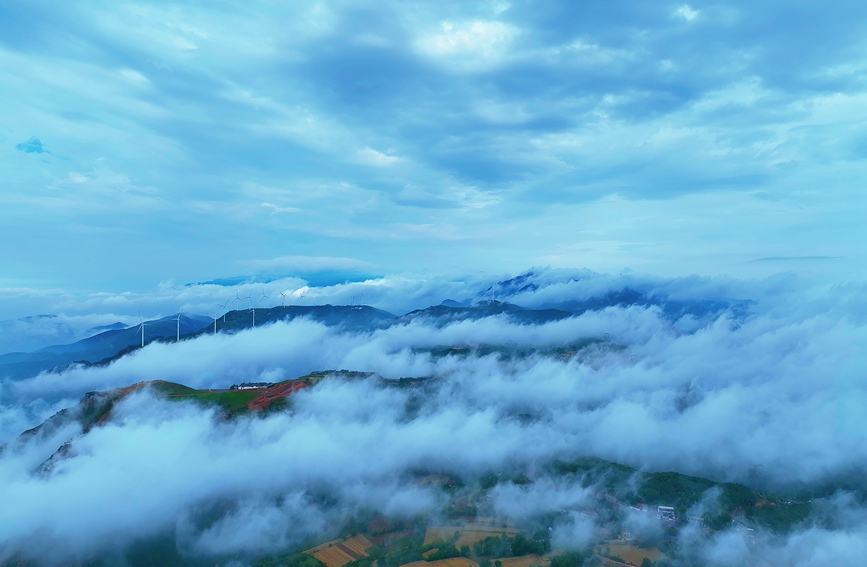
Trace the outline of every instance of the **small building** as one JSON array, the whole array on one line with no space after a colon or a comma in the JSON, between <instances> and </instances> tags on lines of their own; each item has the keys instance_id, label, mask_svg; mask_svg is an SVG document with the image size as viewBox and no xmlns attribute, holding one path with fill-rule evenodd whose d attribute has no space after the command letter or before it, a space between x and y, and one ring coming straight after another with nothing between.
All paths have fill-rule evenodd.
<instances>
[{"instance_id":1,"label":"small building","mask_svg":"<svg viewBox=\"0 0 867 567\"><path fill-rule=\"evenodd\" d=\"M658 506L657 509L658 519L666 521L675 521L676 519L675 508L668 506Z\"/></svg>"},{"instance_id":2,"label":"small building","mask_svg":"<svg viewBox=\"0 0 867 567\"><path fill-rule=\"evenodd\" d=\"M262 382L247 382L245 383L237 384L233 384L230 388L230 390L241 390L262 389L267 388L273 385L272 383Z\"/></svg>"}]
</instances>

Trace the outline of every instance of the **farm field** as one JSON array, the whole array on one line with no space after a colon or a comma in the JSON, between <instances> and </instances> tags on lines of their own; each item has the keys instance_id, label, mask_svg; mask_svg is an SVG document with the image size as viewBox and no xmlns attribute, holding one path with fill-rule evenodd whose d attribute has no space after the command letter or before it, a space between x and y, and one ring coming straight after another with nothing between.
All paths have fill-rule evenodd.
<instances>
[{"instance_id":1,"label":"farm field","mask_svg":"<svg viewBox=\"0 0 867 567\"><path fill-rule=\"evenodd\" d=\"M361 534L342 540L332 540L302 552L312 556L321 562L327 567L341 567L347 563L367 556L367 550L374 545L368 538Z\"/></svg>"},{"instance_id":2,"label":"farm field","mask_svg":"<svg viewBox=\"0 0 867 567\"><path fill-rule=\"evenodd\" d=\"M503 567L529 567L532 565L540 565L543 567L549 567L551 563L551 559L541 555L524 555L526 556L514 557L507 557L499 559Z\"/></svg>"},{"instance_id":3,"label":"farm field","mask_svg":"<svg viewBox=\"0 0 867 567\"><path fill-rule=\"evenodd\" d=\"M634 566L639 567L645 558L652 562L657 562L663 555L661 551L655 548L639 548L634 546L623 544L616 544L612 543L600 547L600 550L603 555L607 555L611 557L618 557L624 562Z\"/></svg>"},{"instance_id":4,"label":"farm field","mask_svg":"<svg viewBox=\"0 0 867 567\"><path fill-rule=\"evenodd\" d=\"M468 525L482 527L504 527L509 528L513 526L512 522L504 518L492 517L476 516L474 517L466 517L461 519Z\"/></svg>"},{"instance_id":5,"label":"farm field","mask_svg":"<svg viewBox=\"0 0 867 567\"><path fill-rule=\"evenodd\" d=\"M477 563L465 557L457 557L453 558L431 561L418 561L406 564L400 567L478 567Z\"/></svg>"},{"instance_id":6,"label":"farm field","mask_svg":"<svg viewBox=\"0 0 867 567\"><path fill-rule=\"evenodd\" d=\"M428 526L425 533L424 545L440 540L450 542L454 537L455 531L459 532L459 536L454 545L459 549L464 545L471 547L473 543L477 542L492 536L499 537L504 534L510 537L517 535L519 530L511 528L496 527L490 526L469 525L467 526Z\"/></svg>"},{"instance_id":7,"label":"farm field","mask_svg":"<svg viewBox=\"0 0 867 567\"><path fill-rule=\"evenodd\" d=\"M219 406L230 413L235 413L250 410L258 412L268 409L273 402L283 399L295 392L307 387L313 382L309 379L301 379L284 381L266 388L257 388L240 390L236 389L206 389L198 390L174 383L157 381L153 383L154 388L171 400L192 400L205 404Z\"/></svg>"}]
</instances>

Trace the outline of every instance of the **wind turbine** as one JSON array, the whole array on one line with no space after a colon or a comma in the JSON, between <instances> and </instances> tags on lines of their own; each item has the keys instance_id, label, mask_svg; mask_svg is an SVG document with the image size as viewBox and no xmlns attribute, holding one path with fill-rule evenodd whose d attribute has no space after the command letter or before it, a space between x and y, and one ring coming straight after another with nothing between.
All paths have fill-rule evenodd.
<instances>
[{"instance_id":1,"label":"wind turbine","mask_svg":"<svg viewBox=\"0 0 867 567\"><path fill-rule=\"evenodd\" d=\"M144 329L146 325L139 311L140 319L140 323L139 327L141 330L141 346L144 347L145 343Z\"/></svg>"},{"instance_id":2,"label":"wind turbine","mask_svg":"<svg viewBox=\"0 0 867 567\"><path fill-rule=\"evenodd\" d=\"M286 296L288 292L286 291L280 291L279 293L281 297L281 307L285 307L285 296Z\"/></svg>"},{"instance_id":3,"label":"wind turbine","mask_svg":"<svg viewBox=\"0 0 867 567\"><path fill-rule=\"evenodd\" d=\"M179 313L176 319L177 323L177 329L176 342L179 342L180 330L180 324L181 314Z\"/></svg>"},{"instance_id":4,"label":"wind turbine","mask_svg":"<svg viewBox=\"0 0 867 567\"><path fill-rule=\"evenodd\" d=\"M250 301L251 305L252 319L252 326L255 327L255 306L254 301L252 297L252 293L245 298L242 298L238 297L239 300L246 300Z\"/></svg>"},{"instance_id":5,"label":"wind turbine","mask_svg":"<svg viewBox=\"0 0 867 567\"><path fill-rule=\"evenodd\" d=\"M211 315L214 322L214 334L218 333L217 332L217 321L219 317L219 311L215 311L213 315ZM220 305L215 303L215 305Z\"/></svg>"},{"instance_id":6,"label":"wind turbine","mask_svg":"<svg viewBox=\"0 0 867 567\"><path fill-rule=\"evenodd\" d=\"M241 298L238 291L236 291L236 298L231 302L235 302L236 301L242 303L245 298Z\"/></svg>"},{"instance_id":7,"label":"wind turbine","mask_svg":"<svg viewBox=\"0 0 867 567\"><path fill-rule=\"evenodd\" d=\"M235 300L227 300L225 303L221 304L216 304L222 308L223 308L224 312L222 318L223 316L223 321L225 324L226 310L227 306L230 302Z\"/></svg>"}]
</instances>

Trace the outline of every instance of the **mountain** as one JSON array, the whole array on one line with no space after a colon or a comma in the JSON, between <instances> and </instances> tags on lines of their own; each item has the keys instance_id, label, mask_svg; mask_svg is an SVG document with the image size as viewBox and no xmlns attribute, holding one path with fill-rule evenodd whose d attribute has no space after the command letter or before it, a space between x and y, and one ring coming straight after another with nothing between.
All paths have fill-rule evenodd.
<instances>
[{"instance_id":1,"label":"mountain","mask_svg":"<svg viewBox=\"0 0 867 567\"><path fill-rule=\"evenodd\" d=\"M533 471L516 469L493 471L481 478L473 478L473 473L445 469L419 469L410 474L426 478L458 475L459 484L479 482L480 486L451 494L444 510L445 514L461 516L468 512L474 515L484 507L485 492L501 482L525 485L535 482L533 477L580 479L582 486L595 486L597 501L583 504L586 515L601 519L611 510L654 511L657 505L669 507L671 517L660 518L668 528L679 529L692 524L705 530L722 530L736 522L743 525L763 528L778 533L785 533L808 518L814 508L810 501L816 494L804 494L798 499L786 498L740 484L721 482L671 471L667 472L642 471L620 464L593 457L564 456L533 465ZM231 426L240 415L266 415L271 412L291 411L291 405L285 400L300 391L316 387L324 380L359 380L374 379L380 388L414 388L436 387L436 383L417 379L410 384L400 380L384 379L372 373L341 371L321 371L275 384L259 384L243 389L194 389L180 384L163 381L143 382L110 391L86 393L78 404L59 412L40 425L21 434L18 439L0 448L0 455L10 448L14 450L35 439L47 440L56 437L59 432L68 431L69 435L60 437L61 446L31 472L36 476L50 477L62 461L76 458L78 439L95 429L112 422L116 405L132 393L147 389L166 403L191 402L221 410L221 421ZM687 514L701 514L697 507L713 489L717 493L714 502L705 503L703 517L691 517ZM415 401L423 405L436 397L420 390Z\"/></svg>"},{"instance_id":2,"label":"mountain","mask_svg":"<svg viewBox=\"0 0 867 567\"><path fill-rule=\"evenodd\" d=\"M128 328L128 325L120 322L116 322L112 324L99 326L91 328L89 332L99 332L111 330L118 330Z\"/></svg>"},{"instance_id":3,"label":"mountain","mask_svg":"<svg viewBox=\"0 0 867 567\"><path fill-rule=\"evenodd\" d=\"M23 379L45 371L60 371L73 363L94 364L106 364L140 347L142 340L141 328L137 325L128 328L117 322L114 328L70 344L54 345L32 352L17 352L0 355L0 378ZM393 314L368 306L343 306L322 305L318 306L291 306L255 309L255 326L304 317L334 327L350 331L362 331L385 327L395 318ZM144 339L146 343L155 340L173 340L178 334L177 314L163 318L145 322ZM252 309L230 311L216 320L216 331L233 333L252 327L253 321ZM181 314L180 319L180 338L190 338L215 331L215 322L211 317Z\"/></svg>"},{"instance_id":4,"label":"mountain","mask_svg":"<svg viewBox=\"0 0 867 567\"><path fill-rule=\"evenodd\" d=\"M368 306L326 305L312 306L283 306L255 309L255 326L259 326L280 321L289 321L299 318L307 318L331 327L339 327L344 330L353 331L371 330L386 326L396 317L391 313ZM253 327L253 309L231 310L216 320L216 333L217 332L235 332ZM195 334L203 334L215 331L214 323L212 319L208 326Z\"/></svg>"},{"instance_id":5,"label":"mountain","mask_svg":"<svg viewBox=\"0 0 867 567\"><path fill-rule=\"evenodd\" d=\"M275 322L305 318L349 332L367 332L416 320L442 327L456 321L477 320L494 316L504 316L514 323L525 325L542 324L612 307L658 307L665 317L674 320L687 315L700 319L714 318L728 312L739 318L747 314L751 301L717 299L699 300L673 300L667 294L651 288L644 291L627 286L617 287L612 279L608 284L599 275L588 271L568 272L542 270L528 272L499 282L462 301L447 299L438 305L409 312L399 317L385 311L368 306L342 305L286 306L228 311L215 321L208 317L183 315L181 321L180 336L187 338L214 332L235 332ZM47 370L62 370L71 363L106 364L136 349L141 343L141 332L138 326L127 328L116 322L111 329L75 343L45 347L35 352L0 354L0 377L25 378ZM145 342L176 337L177 324L174 317L146 322ZM512 300L532 303L532 308L515 304ZM630 280L638 288L648 285Z\"/></svg>"},{"instance_id":6,"label":"mountain","mask_svg":"<svg viewBox=\"0 0 867 567\"><path fill-rule=\"evenodd\" d=\"M698 317L717 314L730 309L736 316L743 316L752 302L747 300L673 300L666 294L649 291L640 291L627 286L617 289L602 290L587 297L577 298L565 292L556 297L541 301L539 307L563 310L576 315L589 311L596 311L611 307L624 307L635 306L648 307L655 306L661 308L666 317L674 319L687 315ZM532 294L544 291L546 287L554 284L563 285L582 281L599 279L598 275L588 271L582 271L571 275L559 274L537 273L530 271L510 279L504 280L477 293L472 299L459 302L448 300L450 305L481 304L490 301L510 301L523 294Z\"/></svg>"},{"instance_id":7,"label":"mountain","mask_svg":"<svg viewBox=\"0 0 867 567\"><path fill-rule=\"evenodd\" d=\"M62 369L74 362L94 363L116 355L121 351L130 347L141 344L142 336L140 326L126 328L112 329L70 344L50 346L30 353L11 353L0 355L0 377L17 379L29 377L48 370ZM164 318L145 322L144 332L146 341L162 338L175 338L178 332L177 314ZM207 326L212 321L208 317L180 314L180 335L187 335L194 333Z\"/></svg>"},{"instance_id":8,"label":"mountain","mask_svg":"<svg viewBox=\"0 0 867 567\"><path fill-rule=\"evenodd\" d=\"M49 314L41 314L0 321L0 354L23 351L31 351L54 344L72 342L100 331L83 332L79 326L71 324L68 319Z\"/></svg>"},{"instance_id":9,"label":"mountain","mask_svg":"<svg viewBox=\"0 0 867 567\"><path fill-rule=\"evenodd\" d=\"M481 300L500 299L514 296L521 293L537 291L540 286L532 280L537 275L531 271L503 281L501 281L481 291L476 294L476 299Z\"/></svg>"},{"instance_id":10,"label":"mountain","mask_svg":"<svg viewBox=\"0 0 867 567\"><path fill-rule=\"evenodd\" d=\"M468 320L476 320L488 317L503 315L507 316L512 322L520 324L541 324L570 317L572 314L566 311L555 309L527 309L514 304L491 300L484 300L465 307L454 301L447 300L440 305L410 312L396 319L394 323L404 323L416 320L425 320L432 321L441 326L457 321Z\"/></svg>"}]
</instances>

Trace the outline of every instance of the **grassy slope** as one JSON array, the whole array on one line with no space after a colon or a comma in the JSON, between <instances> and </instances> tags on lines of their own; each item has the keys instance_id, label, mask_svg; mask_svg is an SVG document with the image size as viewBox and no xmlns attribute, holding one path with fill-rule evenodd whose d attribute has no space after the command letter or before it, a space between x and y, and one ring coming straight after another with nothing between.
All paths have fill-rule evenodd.
<instances>
[{"instance_id":1,"label":"grassy slope","mask_svg":"<svg viewBox=\"0 0 867 567\"><path fill-rule=\"evenodd\" d=\"M231 413L244 411L247 403L261 394L261 390L198 390L174 383L168 382L156 382L153 386L156 391L166 396L167 399L172 401L191 400L207 405L216 405Z\"/></svg>"}]
</instances>

